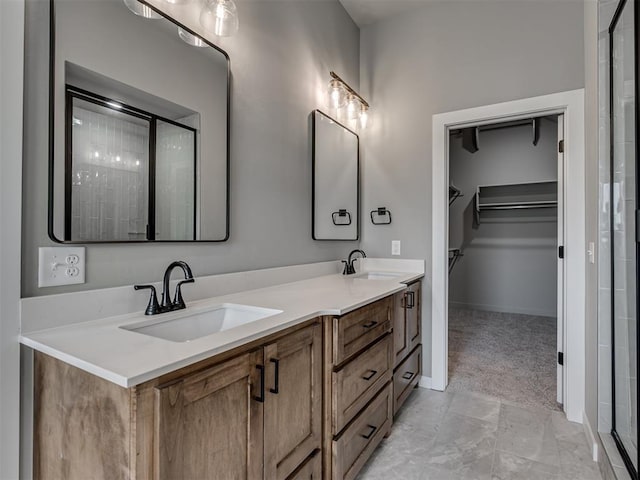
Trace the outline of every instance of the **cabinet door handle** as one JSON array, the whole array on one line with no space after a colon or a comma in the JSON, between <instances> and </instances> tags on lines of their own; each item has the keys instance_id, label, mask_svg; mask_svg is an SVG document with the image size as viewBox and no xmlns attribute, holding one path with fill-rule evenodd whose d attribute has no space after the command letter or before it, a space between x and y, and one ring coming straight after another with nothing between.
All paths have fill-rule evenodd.
<instances>
[{"instance_id":1,"label":"cabinet door handle","mask_svg":"<svg viewBox=\"0 0 640 480\"><path fill-rule=\"evenodd\" d=\"M376 321L371 321L371 322L364 324L363 323L363 328L364 328L368 329L373 327L379 323Z\"/></svg>"},{"instance_id":2,"label":"cabinet door handle","mask_svg":"<svg viewBox=\"0 0 640 480\"><path fill-rule=\"evenodd\" d=\"M362 377L365 380L371 380L378 372L375 370L369 370L371 373Z\"/></svg>"},{"instance_id":3,"label":"cabinet door handle","mask_svg":"<svg viewBox=\"0 0 640 480\"><path fill-rule=\"evenodd\" d=\"M403 374L402 378L408 380L412 379L414 376L415 375L414 372L407 372Z\"/></svg>"},{"instance_id":4,"label":"cabinet door handle","mask_svg":"<svg viewBox=\"0 0 640 480\"><path fill-rule=\"evenodd\" d=\"M366 434L361 434L361 437L365 439L370 439L377 430L378 427L371 425L367 425L371 430Z\"/></svg>"},{"instance_id":5,"label":"cabinet door handle","mask_svg":"<svg viewBox=\"0 0 640 480\"><path fill-rule=\"evenodd\" d=\"M259 402L264 403L265 399L265 367L262 365L257 365L256 367L260 372L260 395L258 396L254 396L254 399L258 401Z\"/></svg>"},{"instance_id":6,"label":"cabinet door handle","mask_svg":"<svg viewBox=\"0 0 640 480\"><path fill-rule=\"evenodd\" d=\"M274 376L274 388L270 388L270 392L276 394L280 393L279 392L279 361L281 361L277 358L271 358L269 362L274 363L275 367Z\"/></svg>"},{"instance_id":7,"label":"cabinet door handle","mask_svg":"<svg viewBox=\"0 0 640 480\"><path fill-rule=\"evenodd\" d=\"M408 300L406 304L406 308L411 309L413 309L415 306L415 292L411 291L409 291L408 293L407 291Z\"/></svg>"}]
</instances>

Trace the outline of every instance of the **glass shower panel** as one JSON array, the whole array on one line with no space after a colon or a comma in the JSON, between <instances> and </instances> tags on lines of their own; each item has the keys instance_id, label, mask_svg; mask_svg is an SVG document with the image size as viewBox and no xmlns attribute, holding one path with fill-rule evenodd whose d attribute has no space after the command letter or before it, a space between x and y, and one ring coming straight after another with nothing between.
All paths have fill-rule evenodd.
<instances>
[{"instance_id":1,"label":"glass shower panel","mask_svg":"<svg viewBox=\"0 0 640 480\"><path fill-rule=\"evenodd\" d=\"M73 241L132 241L145 239L148 214L148 192L149 140L150 124L149 120L72 96L71 118L68 123L71 137L71 150L66 153L72 167L67 182L67 200L70 204L70 214L66 221L67 236Z\"/></svg>"},{"instance_id":2,"label":"glass shower panel","mask_svg":"<svg viewBox=\"0 0 640 480\"><path fill-rule=\"evenodd\" d=\"M195 189L196 161L196 131L191 128L157 120L156 166L156 240L195 240L197 235L196 228L196 193Z\"/></svg>"},{"instance_id":3,"label":"glass shower panel","mask_svg":"<svg viewBox=\"0 0 640 480\"><path fill-rule=\"evenodd\" d=\"M636 226L635 212L637 207L636 190L636 146L635 101L634 1L627 1L611 33L611 75L612 100L611 109L613 154L612 159L611 223L612 239L613 287L612 291L614 348L613 352L614 396L613 434L636 470L638 466L637 439L637 344L636 340L637 318L637 304L636 293L637 283Z\"/></svg>"}]
</instances>

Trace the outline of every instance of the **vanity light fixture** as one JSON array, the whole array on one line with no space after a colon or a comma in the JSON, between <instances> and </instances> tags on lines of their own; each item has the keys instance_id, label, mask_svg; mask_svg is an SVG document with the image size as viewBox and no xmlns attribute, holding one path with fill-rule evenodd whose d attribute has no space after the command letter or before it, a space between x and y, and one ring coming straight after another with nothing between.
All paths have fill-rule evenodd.
<instances>
[{"instance_id":1,"label":"vanity light fixture","mask_svg":"<svg viewBox=\"0 0 640 480\"><path fill-rule=\"evenodd\" d=\"M337 110L346 106L347 112L347 118L350 120L359 120L360 128L362 129L366 128L368 121L368 116L369 104L352 88L334 72L331 70L330 75L332 78L329 85L330 106Z\"/></svg>"},{"instance_id":2,"label":"vanity light fixture","mask_svg":"<svg viewBox=\"0 0 640 480\"><path fill-rule=\"evenodd\" d=\"M213 33L218 36L231 36L237 32L239 25L239 21L236 6L233 0L205 0L205 5L200 14L200 23L206 30Z\"/></svg>"},{"instance_id":3,"label":"vanity light fixture","mask_svg":"<svg viewBox=\"0 0 640 480\"><path fill-rule=\"evenodd\" d=\"M124 3L130 11L139 16L149 19L158 19L162 17L157 13L150 7L142 3L137 0L123 0Z\"/></svg>"}]
</instances>

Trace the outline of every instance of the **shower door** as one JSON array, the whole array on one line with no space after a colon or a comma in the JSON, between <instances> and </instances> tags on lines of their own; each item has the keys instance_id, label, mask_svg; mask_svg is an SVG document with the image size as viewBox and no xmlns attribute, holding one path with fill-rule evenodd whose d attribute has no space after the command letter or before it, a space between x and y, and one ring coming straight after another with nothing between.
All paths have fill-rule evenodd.
<instances>
[{"instance_id":1,"label":"shower door","mask_svg":"<svg viewBox=\"0 0 640 480\"><path fill-rule=\"evenodd\" d=\"M638 359L637 353L638 335L637 323L638 317L638 245L637 241L638 197L637 167L638 163L637 146L637 85L636 4L634 0L621 0L609 29L610 61L610 106L611 178L610 199L612 287L611 292L612 316L612 399L613 405L612 434L632 478L638 479L638 439L637 420L638 390L637 381Z\"/></svg>"}]
</instances>

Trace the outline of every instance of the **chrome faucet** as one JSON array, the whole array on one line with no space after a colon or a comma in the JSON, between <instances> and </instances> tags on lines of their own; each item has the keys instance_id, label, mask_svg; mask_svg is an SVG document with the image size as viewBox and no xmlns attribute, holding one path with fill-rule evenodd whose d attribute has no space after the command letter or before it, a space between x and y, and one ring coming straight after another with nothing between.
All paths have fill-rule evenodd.
<instances>
[{"instance_id":1,"label":"chrome faucet","mask_svg":"<svg viewBox=\"0 0 640 480\"><path fill-rule=\"evenodd\" d=\"M158 303L156 290L153 285L134 285L134 290L146 289L150 289L151 293L149 302L145 311L145 315L153 315L183 309L187 307L182 296L181 290L181 286L186 283L195 283L191 269L187 263L183 261L173 261L167 268L164 274L163 281L163 290L161 304ZM185 278L177 284L174 298L172 302L169 290L172 271L175 267L180 267L183 271Z\"/></svg>"},{"instance_id":2,"label":"chrome faucet","mask_svg":"<svg viewBox=\"0 0 640 480\"><path fill-rule=\"evenodd\" d=\"M358 258L353 258L353 254L360 253L363 259L367 257L364 251L359 249L354 249L349 255L347 260L342 261L345 265L343 272L343 275L350 275L356 273L354 263Z\"/></svg>"}]
</instances>

